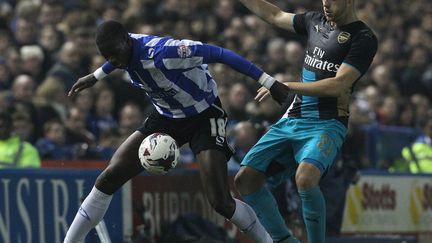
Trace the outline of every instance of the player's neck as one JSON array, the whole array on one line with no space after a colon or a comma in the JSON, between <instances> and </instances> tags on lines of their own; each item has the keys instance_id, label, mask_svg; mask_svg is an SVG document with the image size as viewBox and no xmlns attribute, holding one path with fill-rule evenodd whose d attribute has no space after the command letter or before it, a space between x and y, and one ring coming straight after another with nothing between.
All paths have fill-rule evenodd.
<instances>
[{"instance_id":1,"label":"player's neck","mask_svg":"<svg viewBox=\"0 0 432 243\"><path fill-rule=\"evenodd\" d=\"M331 25L335 27L338 27L346 25L359 20L356 15L354 11L348 13L339 20L335 22L331 22Z\"/></svg>"}]
</instances>

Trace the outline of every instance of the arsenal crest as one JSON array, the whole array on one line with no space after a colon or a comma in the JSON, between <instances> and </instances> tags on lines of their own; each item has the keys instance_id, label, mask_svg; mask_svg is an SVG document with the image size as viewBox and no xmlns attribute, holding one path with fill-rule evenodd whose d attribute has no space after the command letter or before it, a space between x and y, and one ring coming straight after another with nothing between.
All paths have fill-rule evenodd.
<instances>
[{"instance_id":1,"label":"arsenal crest","mask_svg":"<svg viewBox=\"0 0 432 243\"><path fill-rule=\"evenodd\" d=\"M338 43L342 44L346 42L350 39L350 33L342 31L338 36L337 39Z\"/></svg>"}]
</instances>

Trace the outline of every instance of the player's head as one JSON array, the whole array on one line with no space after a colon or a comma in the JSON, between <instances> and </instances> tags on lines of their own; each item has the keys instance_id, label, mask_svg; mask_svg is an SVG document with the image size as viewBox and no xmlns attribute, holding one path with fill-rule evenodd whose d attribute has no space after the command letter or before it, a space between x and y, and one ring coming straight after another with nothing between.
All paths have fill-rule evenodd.
<instances>
[{"instance_id":1,"label":"player's head","mask_svg":"<svg viewBox=\"0 0 432 243\"><path fill-rule=\"evenodd\" d=\"M336 23L340 23L346 21L346 20L351 18L354 13L354 4L355 0L322 0L324 13L328 21Z\"/></svg>"},{"instance_id":2,"label":"player's head","mask_svg":"<svg viewBox=\"0 0 432 243\"><path fill-rule=\"evenodd\" d=\"M132 47L131 41L129 35L127 31L121 23L114 21L110 20L102 23L97 29L96 34L96 43L98 48L100 52L106 59L110 63L114 66L118 68L124 68L128 65L131 53Z\"/></svg>"}]
</instances>

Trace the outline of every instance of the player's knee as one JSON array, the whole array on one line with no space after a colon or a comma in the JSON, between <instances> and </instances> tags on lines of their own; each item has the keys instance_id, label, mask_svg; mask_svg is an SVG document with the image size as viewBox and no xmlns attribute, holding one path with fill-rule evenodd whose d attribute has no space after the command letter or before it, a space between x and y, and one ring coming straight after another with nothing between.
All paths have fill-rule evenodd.
<instances>
[{"instance_id":1,"label":"player's knee","mask_svg":"<svg viewBox=\"0 0 432 243\"><path fill-rule=\"evenodd\" d=\"M255 191L261 187L265 181L265 175L247 166L243 166L236 175L234 180L236 188L240 193L242 195L246 195L251 193Z\"/></svg>"},{"instance_id":2,"label":"player's knee","mask_svg":"<svg viewBox=\"0 0 432 243\"><path fill-rule=\"evenodd\" d=\"M108 166L98 177L95 184L96 188L97 188L103 192L108 194L112 194L122 185L117 185L119 184L117 178L118 180L118 174L115 169L110 166Z\"/></svg>"},{"instance_id":3,"label":"player's knee","mask_svg":"<svg viewBox=\"0 0 432 243\"><path fill-rule=\"evenodd\" d=\"M303 191L307 190L318 185L321 176L321 172L320 171L316 166L309 163L301 163L297 170L295 177L296 183L298 190Z\"/></svg>"},{"instance_id":4,"label":"player's knee","mask_svg":"<svg viewBox=\"0 0 432 243\"><path fill-rule=\"evenodd\" d=\"M228 218L232 217L232 215L235 209L235 204L234 200L230 197L227 197L216 196L212 197L209 197L208 199L210 204L215 211L226 218Z\"/></svg>"}]
</instances>

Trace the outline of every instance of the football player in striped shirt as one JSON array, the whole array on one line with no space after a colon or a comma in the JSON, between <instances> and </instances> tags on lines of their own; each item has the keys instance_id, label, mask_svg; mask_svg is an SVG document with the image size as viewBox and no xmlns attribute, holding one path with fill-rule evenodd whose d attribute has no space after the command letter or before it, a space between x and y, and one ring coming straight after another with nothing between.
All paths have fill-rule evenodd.
<instances>
[{"instance_id":1,"label":"football player in striped shirt","mask_svg":"<svg viewBox=\"0 0 432 243\"><path fill-rule=\"evenodd\" d=\"M132 85L143 90L151 100L154 110L141 127L127 138L114 154L107 168L99 175L93 188L82 204L66 235L64 243L82 242L87 234L104 216L112 198L112 194L131 178L141 173L143 169L139 161L137 152L141 142L147 136L156 132L169 134L181 145L188 143L199 161L202 183L210 205L220 214L232 222L249 237L257 242L272 242L271 238L260 223L252 209L246 204L230 195L227 177L227 162L233 152L227 144L225 131L227 116L218 97L216 83L209 71L207 64L214 63L222 63L256 80L270 91L276 101L283 102L287 95L287 87L274 79L256 66L230 50L192 40L177 40L172 38L130 33L120 23L113 21L106 21L97 28L96 41L97 47L107 62L93 73L79 79L70 90L69 95L73 95L92 86L98 81L116 69L122 69L129 74Z\"/></svg>"}]
</instances>

